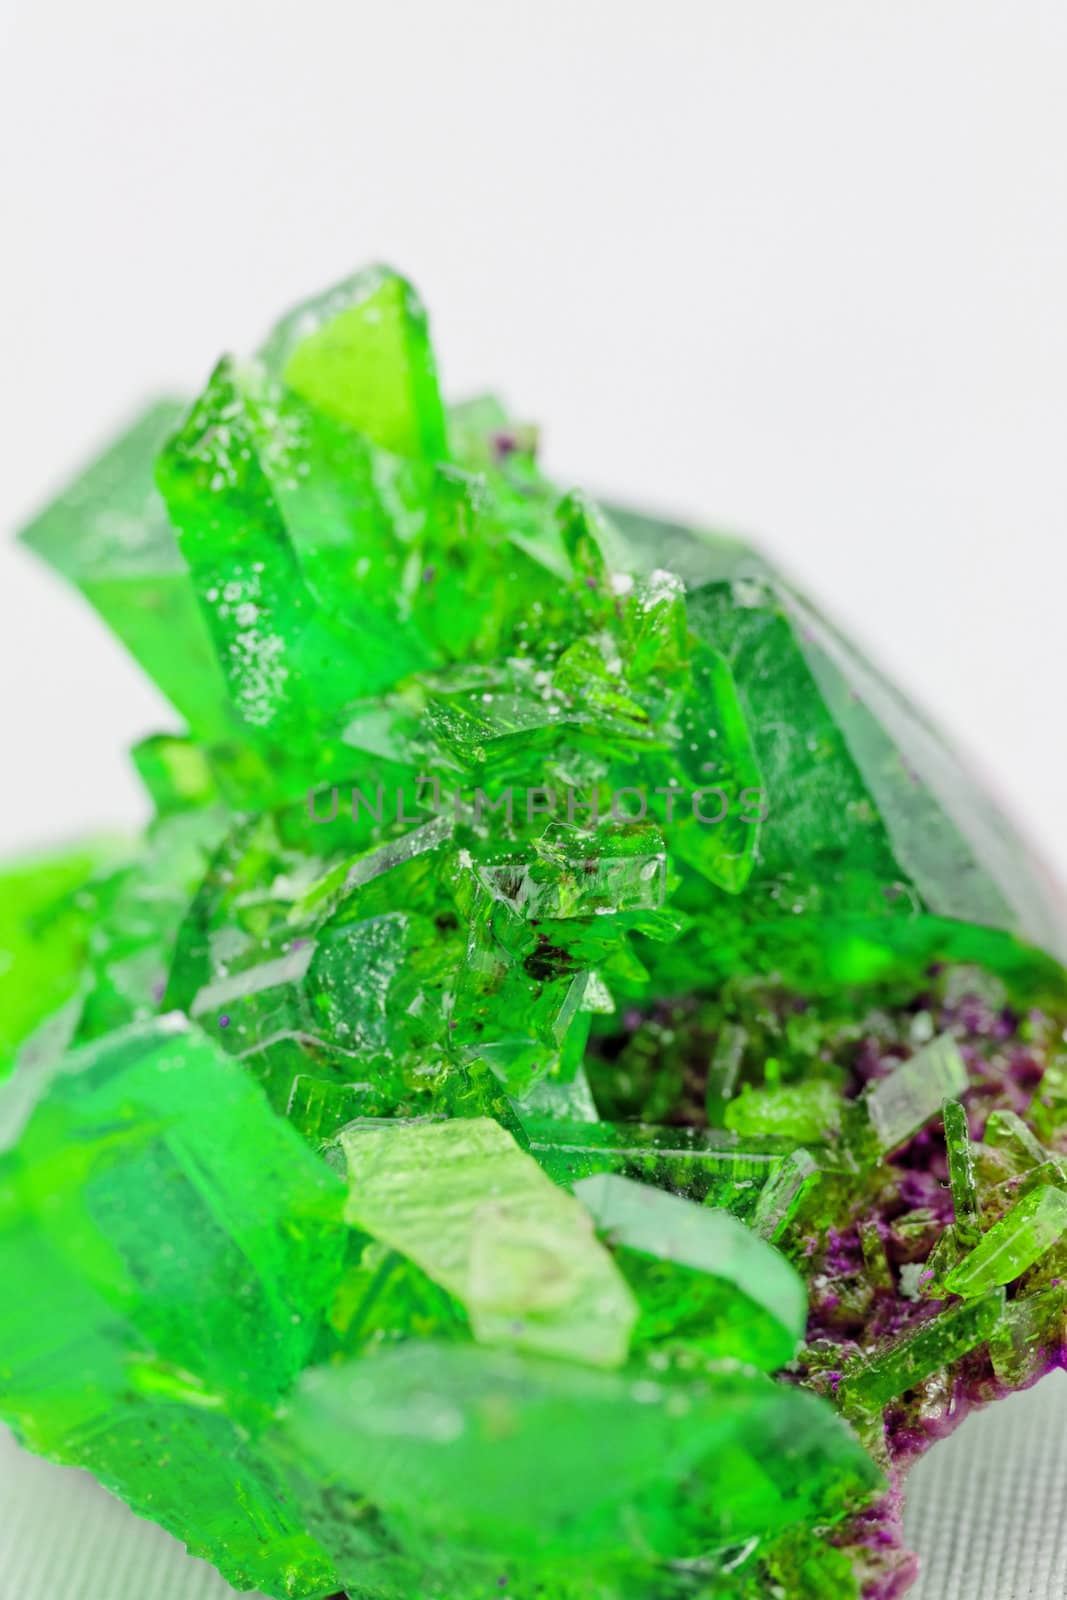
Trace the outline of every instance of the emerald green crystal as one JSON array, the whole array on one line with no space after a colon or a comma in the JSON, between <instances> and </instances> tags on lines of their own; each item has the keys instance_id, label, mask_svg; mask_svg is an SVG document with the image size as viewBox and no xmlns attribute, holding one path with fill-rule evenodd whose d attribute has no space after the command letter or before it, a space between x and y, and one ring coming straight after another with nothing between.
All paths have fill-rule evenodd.
<instances>
[{"instance_id":1,"label":"emerald green crystal","mask_svg":"<svg viewBox=\"0 0 1067 1600\"><path fill-rule=\"evenodd\" d=\"M79 588L175 707L201 737L224 738L229 721L222 677L187 569L153 480L155 459L182 415L183 403L168 398L153 405L35 521L22 532L23 541Z\"/></svg>"},{"instance_id":2,"label":"emerald green crystal","mask_svg":"<svg viewBox=\"0 0 1067 1600\"><path fill-rule=\"evenodd\" d=\"M621 1265L636 1292L642 1315L634 1334L638 1344L654 1345L682 1340L712 1357L736 1357L772 1372L793 1358L804 1331L807 1304L803 1281L786 1260L728 1212L704 1206L617 1175L603 1174L579 1180L573 1190L595 1221L598 1229L619 1253Z\"/></svg>"},{"instance_id":3,"label":"emerald green crystal","mask_svg":"<svg viewBox=\"0 0 1067 1600\"><path fill-rule=\"evenodd\" d=\"M423 306L406 280L375 267L293 310L252 354L224 355L192 404L154 404L25 531L24 540L92 603L174 707L176 723L132 751L153 815L140 841L84 847L2 869L0 885L0 1414L30 1447L87 1468L242 1586L279 1599L440 1600L812 1600L900 1595L914 1571L896 1516L903 1475L917 1452L973 1405L1067 1363L1067 989L1060 901L1022 842L927 722L759 555L737 541L561 491L539 468L536 433L488 397L445 405Z\"/></svg>"},{"instance_id":4,"label":"emerald green crystal","mask_svg":"<svg viewBox=\"0 0 1067 1600\"><path fill-rule=\"evenodd\" d=\"M115 845L102 842L0 868L0 1081L10 1069L18 1052L39 1025L59 1015L67 1002L75 999L89 950L94 906L87 882L119 853Z\"/></svg>"},{"instance_id":5,"label":"emerald green crystal","mask_svg":"<svg viewBox=\"0 0 1067 1600\"><path fill-rule=\"evenodd\" d=\"M520 1105L523 1125L529 1137L531 1152L556 1182L570 1184L599 1173L612 1173L655 1184L680 1195L729 1208L747 1217L754 1211L762 1191L792 1156L792 1143L771 1137L743 1139L720 1131L595 1122L572 1122L565 1118L531 1115Z\"/></svg>"},{"instance_id":6,"label":"emerald green crystal","mask_svg":"<svg viewBox=\"0 0 1067 1600\"><path fill-rule=\"evenodd\" d=\"M306 1498L310 1524L351 1582L383 1597L482 1592L482 1584L581 1593L582 1581L627 1594L652 1580L659 1566L722 1554L723 1566L747 1539L822 1516L834 1519L844 1496L876 1487L878 1476L853 1437L808 1394L736 1368L688 1381L642 1371L614 1373L468 1346L426 1343L397 1349L370 1361L308 1373L283 1418L275 1446L279 1458L292 1460L295 1495ZM376 1506L373 1519L358 1516L359 1506Z\"/></svg>"},{"instance_id":7,"label":"emerald green crystal","mask_svg":"<svg viewBox=\"0 0 1067 1600\"><path fill-rule=\"evenodd\" d=\"M278 326L261 352L266 369L323 414L348 425L354 432L397 454L438 460L446 457L445 417L440 398L426 315L411 286L384 268L370 268L302 308Z\"/></svg>"},{"instance_id":8,"label":"emerald green crystal","mask_svg":"<svg viewBox=\"0 0 1067 1600\"><path fill-rule=\"evenodd\" d=\"M982 1295L993 1286L1010 1283L1017 1278L1054 1244L1067 1228L1067 1193L1056 1187L1040 1185L1011 1207L999 1221L985 1233L978 1244L945 1276L945 1287L952 1292L967 1297Z\"/></svg>"},{"instance_id":9,"label":"emerald green crystal","mask_svg":"<svg viewBox=\"0 0 1067 1600\"><path fill-rule=\"evenodd\" d=\"M840 1098L831 1084L821 1079L809 1082L760 1088L747 1088L724 1108L723 1120L726 1126L742 1135L772 1133L776 1136L824 1142L836 1135L839 1130L842 1111Z\"/></svg>"},{"instance_id":10,"label":"emerald green crystal","mask_svg":"<svg viewBox=\"0 0 1067 1600\"><path fill-rule=\"evenodd\" d=\"M773 1175L760 1191L753 1218L753 1227L759 1236L772 1241L778 1241L796 1221L804 1203L818 1183L820 1175L819 1163L810 1151L801 1148L790 1152L776 1169Z\"/></svg>"},{"instance_id":11,"label":"emerald green crystal","mask_svg":"<svg viewBox=\"0 0 1067 1600\"><path fill-rule=\"evenodd\" d=\"M981 1232L974 1150L970 1139L966 1109L960 1101L947 1100L943 1108L943 1121L948 1159L950 1185L954 1210L954 1226L956 1239L962 1248L969 1249L978 1244Z\"/></svg>"},{"instance_id":12,"label":"emerald green crystal","mask_svg":"<svg viewBox=\"0 0 1067 1600\"><path fill-rule=\"evenodd\" d=\"M868 1359L862 1360L846 1371L838 1391L838 1398L846 1407L853 1401L879 1407L916 1386L934 1373L949 1366L989 1338L996 1328L1004 1310L1003 1291L994 1291L982 1297L942 1312Z\"/></svg>"},{"instance_id":13,"label":"emerald green crystal","mask_svg":"<svg viewBox=\"0 0 1067 1600\"><path fill-rule=\"evenodd\" d=\"M342 1185L276 1116L252 1081L182 1017L164 1016L72 1053L60 1067L15 1075L0 1096L0 1279L19 1288L0 1317L0 1386L5 1417L29 1447L85 1468L222 1567L234 1583L302 1595L331 1584L331 1565L287 1506L279 1482L255 1443L294 1376L306 1365L342 1261ZM296 1587L278 1587L288 1567L303 1575Z\"/></svg>"}]
</instances>

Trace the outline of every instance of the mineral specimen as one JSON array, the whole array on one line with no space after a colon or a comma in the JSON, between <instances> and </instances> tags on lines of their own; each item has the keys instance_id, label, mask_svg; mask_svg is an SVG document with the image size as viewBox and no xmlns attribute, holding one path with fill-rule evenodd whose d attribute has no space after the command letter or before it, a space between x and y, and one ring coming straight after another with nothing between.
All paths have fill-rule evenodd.
<instances>
[{"instance_id":1,"label":"mineral specimen","mask_svg":"<svg viewBox=\"0 0 1067 1600\"><path fill-rule=\"evenodd\" d=\"M81 589L171 701L182 723L133 751L154 815L141 842L98 844L6 869L0 918L0 1413L29 1448L84 1467L243 1587L294 1600L487 1600L891 1600L914 1574L898 1521L905 1468L972 1407L1067 1363L1067 945L1046 876L939 737L763 559L740 543L557 491L536 463L536 434L488 399L444 406L422 306L402 278L374 268L292 313L251 357L223 359L192 406L155 405L24 533L26 542Z\"/></svg>"}]
</instances>

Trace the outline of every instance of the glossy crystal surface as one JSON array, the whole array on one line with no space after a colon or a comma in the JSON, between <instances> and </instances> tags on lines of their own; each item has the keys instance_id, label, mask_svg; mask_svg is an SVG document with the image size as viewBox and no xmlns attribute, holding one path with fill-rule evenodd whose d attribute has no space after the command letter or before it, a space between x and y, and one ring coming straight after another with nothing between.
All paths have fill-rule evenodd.
<instances>
[{"instance_id":1,"label":"glossy crystal surface","mask_svg":"<svg viewBox=\"0 0 1067 1600\"><path fill-rule=\"evenodd\" d=\"M890 1600L914 1571L899 1530L900 1484L910 1460L974 1406L1067 1362L1067 1069L1062 927L1046 875L937 732L761 556L736 541L561 492L538 465L535 434L490 399L444 404L423 308L408 283L378 267L295 309L251 356L223 358L192 405L155 405L26 530L25 541L83 592L173 704L178 722L132 752L154 811L143 839L10 867L0 929L0 1414L32 1449L85 1466L243 1587L294 1600L476 1600L505 1592L519 1600Z\"/></svg>"}]
</instances>

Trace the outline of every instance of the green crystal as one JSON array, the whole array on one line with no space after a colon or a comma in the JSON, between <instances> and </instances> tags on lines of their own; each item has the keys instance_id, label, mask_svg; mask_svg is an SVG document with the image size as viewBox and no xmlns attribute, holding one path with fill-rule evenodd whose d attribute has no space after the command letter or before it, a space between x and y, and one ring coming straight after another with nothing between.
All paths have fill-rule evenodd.
<instances>
[{"instance_id":1,"label":"green crystal","mask_svg":"<svg viewBox=\"0 0 1067 1600\"><path fill-rule=\"evenodd\" d=\"M744 1139L724 1132L597 1122L574 1122L528 1114L520 1109L532 1153L556 1182L567 1184L601 1173L612 1173L655 1184L683 1196L726 1207L748 1217L754 1211L763 1190L793 1154L791 1143L773 1137Z\"/></svg>"},{"instance_id":2,"label":"green crystal","mask_svg":"<svg viewBox=\"0 0 1067 1600\"><path fill-rule=\"evenodd\" d=\"M367 1362L319 1370L305 1377L282 1422L276 1452L293 1463L294 1493L307 1501L310 1523L351 1583L383 1597L482 1592L481 1585L566 1587L568 1572L578 1560L597 1593L640 1592L622 1584L653 1581L659 1564L693 1561L766 1532L840 1512L843 1497L876 1487L877 1475L856 1442L812 1396L743 1370L718 1371L701 1380L662 1379L645 1371L613 1373L466 1346L425 1344L393 1351ZM377 1515L360 1517L357 1508L372 1505Z\"/></svg>"},{"instance_id":3,"label":"green crystal","mask_svg":"<svg viewBox=\"0 0 1067 1600\"><path fill-rule=\"evenodd\" d=\"M174 707L177 725L132 752L154 814L139 843L78 849L4 869L0 943L0 1413L32 1448L85 1467L244 1587L293 1600L484 1600L505 1590L525 1600L800 1600L901 1591L911 1571L893 1510L910 1459L972 1404L1067 1361L1062 1285L1067 1279L1067 988L1060 904L1022 842L927 723L761 556L736 541L560 491L537 464L537 434L489 397L445 406L423 307L403 278L375 267L293 310L251 355L224 356L193 403L153 405L24 532L25 541L93 604Z\"/></svg>"},{"instance_id":4,"label":"green crystal","mask_svg":"<svg viewBox=\"0 0 1067 1600\"><path fill-rule=\"evenodd\" d=\"M312 406L397 454L439 460L447 455L444 421L426 315L411 285L384 268L370 268L302 308L280 324L261 353L266 368Z\"/></svg>"},{"instance_id":5,"label":"green crystal","mask_svg":"<svg viewBox=\"0 0 1067 1600\"><path fill-rule=\"evenodd\" d=\"M624 1362L638 1308L608 1253L596 1242L587 1211L551 1182L498 1123L485 1117L438 1122L352 1123L339 1134L350 1184L345 1220L414 1260L432 1279L450 1291L467 1309L475 1338L486 1343L511 1343L526 1349L609 1367Z\"/></svg>"},{"instance_id":6,"label":"green crystal","mask_svg":"<svg viewBox=\"0 0 1067 1600\"><path fill-rule=\"evenodd\" d=\"M865 1102L871 1129L879 1149L887 1153L902 1145L933 1117L945 1098L962 1093L968 1086L967 1071L954 1039L943 1036L923 1048L909 1061L881 1080L868 1091Z\"/></svg>"},{"instance_id":7,"label":"green crystal","mask_svg":"<svg viewBox=\"0 0 1067 1600\"><path fill-rule=\"evenodd\" d=\"M1061 1361L1067 1345L1067 1286L1060 1284L1016 1300L1007 1305L1001 1322L990 1338L990 1356L994 1371L1000 1382L1013 1387L1025 1387Z\"/></svg>"},{"instance_id":8,"label":"green crystal","mask_svg":"<svg viewBox=\"0 0 1067 1600\"><path fill-rule=\"evenodd\" d=\"M32 1449L91 1470L137 1509L177 1533L241 1587L266 1586L284 1594L305 1594L332 1582L329 1562L288 1508L278 1480L256 1445L279 1397L307 1363L342 1260L342 1185L269 1108L253 1082L182 1017L165 1016L76 1051L60 1067L14 1076L0 1100L0 1279L19 1288L0 1317L0 1390L5 1418ZM295 1587L280 1586L287 1567L303 1575Z\"/></svg>"},{"instance_id":9,"label":"green crystal","mask_svg":"<svg viewBox=\"0 0 1067 1600\"><path fill-rule=\"evenodd\" d=\"M913 1388L934 1373L949 1366L989 1338L996 1328L1004 1310L1003 1291L995 1291L980 1298L942 1312L871 1358L846 1371L837 1396L846 1407L851 1403L880 1406Z\"/></svg>"},{"instance_id":10,"label":"green crystal","mask_svg":"<svg viewBox=\"0 0 1067 1600\"><path fill-rule=\"evenodd\" d=\"M39 517L22 532L23 541L81 591L182 716L201 737L225 738L230 720L220 671L187 569L153 480L154 462L182 414L182 403L163 399L151 407Z\"/></svg>"},{"instance_id":11,"label":"green crystal","mask_svg":"<svg viewBox=\"0 0 1067 1600\"><path fill-rule=\"evenodd\" d=\"M772 1133L776 1136L823 1142L835 1136L839 1130L842 1109L840 1098L831 1084L821 1079L810 1082L761 1088L748 1088L725 1108L723 1118L726 1126L742 1135Z\"/></svg>"},{"instance_id":12,"label":"green crystal","mask_svg":"<svg viewBox=\"0 0 1067 1600\"><path fill-rule=\"evenodd\" d=\"M877 1222L868 1218L858 1224L858 1233L868 1280L877 1289L892 1292L894 1288L894 1281L883 1238Z\"/></svg>"},{"instance_id":13,"label":"green crystal","mask_svg":"<svg viewBox=\"0 0 1067 1600\"><path fill-rule=\"evenodd\" d=\"M89 948L94 905L88 882L118 854L116 847L102 842L0 869L0 1081L10 1069L20 1048L39 1025L61 1013L64 1005L76 996Z\"/></svg>"},{"instance_id":14,"label":"green crystal","mask_svg":"<svg viewBox=\"0 0 1067 1600\"><path fill-rule=\"evenodd\" d=\"M1067 1193L1056 1187L1040 1185L1011 1207L1001 1219L985 1233L978 1245L945 1276L945 1287L952 1292L967 1297L982 1295L993 1286L1010 1283L1036 1262L1060 1237L1067 1228Z\"/></svg>"},{"instance_id":15,"label":"green crystal","mask_svg":"<svg viewBox=\"0 0 1067 1600\"><path fill-rule=\"evenodd\" d=\"M962 1248L969 1249L978 1244L981 1232L974 1150L970 1138L966 1110L960 1101L948 1100L943 1107L943 1120L948 1159L950 1185L955 1217L954 1226L956 1239Z\"/></svg>"},{"instance_id":16,"label":"green crystal","mask_svg":"<svg viewBox=\"0 0 1067 1600\"><path fill-rule=\"evenodd\" d=\"M983 1141L988 1148L1005 1153L1017 1173L1026 1173L1033 1171L1048 1159L1049 1154L1034 1133L1016 1112L1008 1108L995 1108L987 1119Z\"/></svg>"},{"instance_id":17,"label":"green crystal","mask_svg":"<svg viewBox=\"0 0 1067 1600\"><path fill-rule=\"evenodd\" d=\"M140 742L131 752L134 765L157 811L162 814L177 810L210 805L219 798L209 763L203 750L190 739L169 735L154 735Z\"/></svg>"},{"instance_id":18,"label":"green crystal","mask_svg":"<svg viewBox=\"0 0 1067 1600\"><path fill-rule=\"evenodd\" d=\"M735 1357L772 1372L791 1360L803 1335L806 1316L806 1295L803 1281L786 1260L728 1212L703 1206L611 1173L581 1179L573 1189L619 1256L642 1311L634 1337L638 1345L673 1344L680 1340L712 1357Z\"/></svg>"},{"instance_id":19,"label":"green crystal","mask_svg":"<svg viewBox=\"0 0 1067 1600\"><path fill-rule=\"evenodd\" d=\"M759 1193L753 1219L754 1230L762 1237L777 1242L794 1224L804 1204L819 1181L820 1169L818 1162L809 1150L797 1149L786 1156Z\"/></svg>"}]
</instances>

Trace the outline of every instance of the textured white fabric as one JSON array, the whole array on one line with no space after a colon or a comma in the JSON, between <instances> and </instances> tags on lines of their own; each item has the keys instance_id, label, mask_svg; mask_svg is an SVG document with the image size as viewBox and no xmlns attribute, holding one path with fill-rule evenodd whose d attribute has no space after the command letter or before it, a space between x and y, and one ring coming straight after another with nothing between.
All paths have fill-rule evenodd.
<instances>
[{"instance_id":1,"label":"textured white fabric","mask_svg":"<svg viewBox=\"0 0 1067 1600\"><path fill-rule=\"evenodd\" d=\"M923 1573L911 1600L1062 1600L1067 1591L1067 1376L1055 1372L1035 1388L998 1403L965 1421L950 1439L935 1447L916 1467L911 1475L905 1520L909 1543L923 1557Z\"/></svg>"},{"instance_id":2,"label":"textured white fabric","mask_svg":"<svg viewBox=\"0 0 1067 1600\"><path fill-rule=\"evenodd\" d=\"M235 1593L208 1564L190 1558L181 1546L158 1527L136 1517L84 1473L55 1466L19 1450L7 1432L0 1428L0 1600L229 1600Z\"/></svg>"},{"instance_id":3,"label":"textured white fabric","mask_svg":"<svg viewBox=\"0 0 1067 1600\"><path fill-rule=\"evenodd\" d=\"M1061 1600L1067 1591L1067 1378L1056 1373L1037 1388L968 1419L951 1439L936 1447L912 1474L906 1519L909 1541L923 1558L923 1575L910 1600ZM56 1467L25 1454L0 1429L0 1600L224 1600L234 1592L204 1563L193 1560L161 1530L134 1517L85 1475Z\"/></svg>"}]
</instances>

